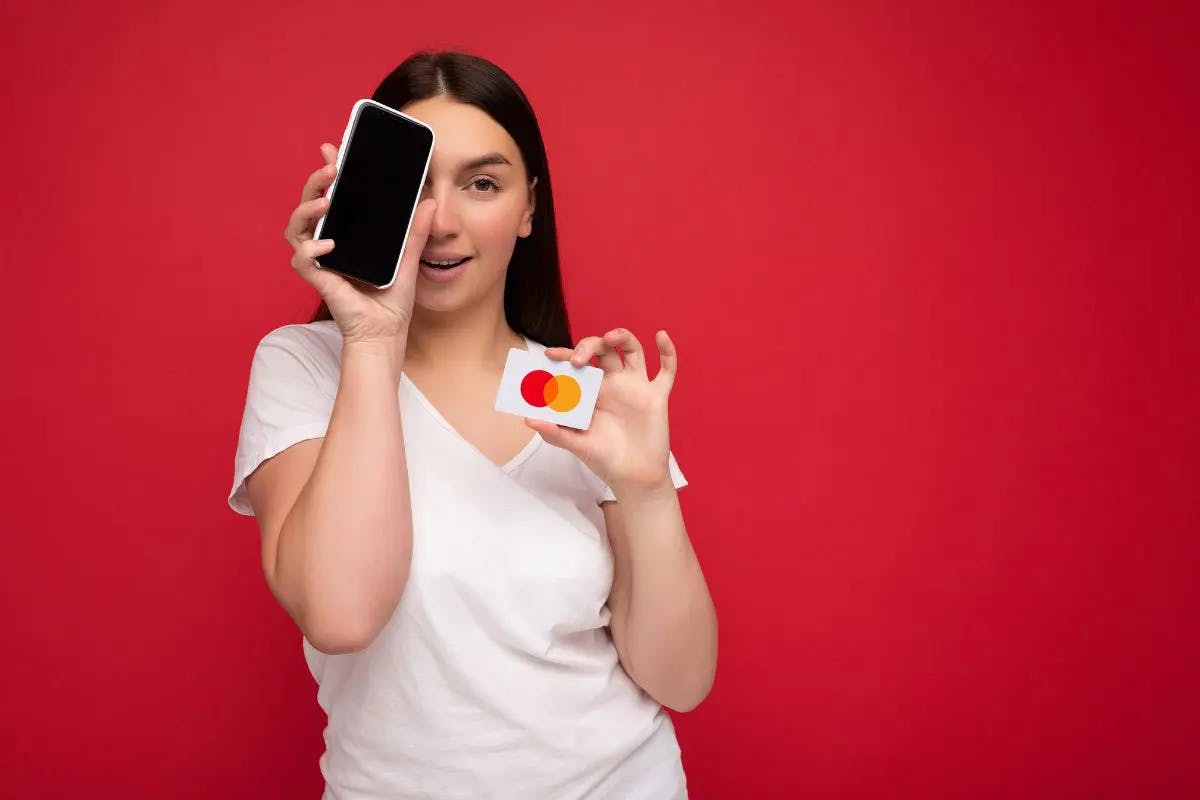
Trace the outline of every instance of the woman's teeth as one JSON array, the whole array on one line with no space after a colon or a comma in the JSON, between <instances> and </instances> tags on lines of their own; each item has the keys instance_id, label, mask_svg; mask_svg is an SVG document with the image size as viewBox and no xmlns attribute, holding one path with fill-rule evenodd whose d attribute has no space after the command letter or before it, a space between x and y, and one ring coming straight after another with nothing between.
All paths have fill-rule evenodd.
<instances>
[{"instance_id":1,"label":"woman's teeth","mask_svg":"<svg viewBox=\"0 0 1200 800\"><path fill-rule=\"evenodd\" d=\"M457 260L443 262L437 261L420 260L422 263L436 269L446 269L451 268L465 262L470 257Z\"/></svg>"}]
</instances>

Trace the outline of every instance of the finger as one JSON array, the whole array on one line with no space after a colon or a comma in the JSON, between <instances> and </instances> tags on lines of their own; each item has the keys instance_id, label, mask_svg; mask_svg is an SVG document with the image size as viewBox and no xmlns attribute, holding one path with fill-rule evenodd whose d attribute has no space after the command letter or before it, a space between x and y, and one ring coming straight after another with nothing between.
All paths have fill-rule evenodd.
<instances>
[{"instance_id":1,"label":"finger","mask_svg":"<svg viewBox=\"0 0 1200 800\"><path fill-rule=\"evenodd\" d=\"M670 392L676 378L678 361L676 347L665 330L659 330L656 335L656 341L660 355L660 370L652 382L656 385L662 384L666 393Z\"/></svg>"},{"instance_id":2,"label":"finger","mask_svg":"<svg viewBox=\"0 0 1200 800\"><path fill-rule=\"evenodd\" d=\"M543 440L550 444L561 448L578 456L582 454L583 442L587 432L534 418L525 418L526 425L538 432Z\"/></svg>"},{"instance_id":3,"label":"finger","mask_svg":"<svg viewBox=\"0 0 1200 800\"><path fill-rule=\"evenodd\" d=\"M285 230L285 239L295 247L302 242L311 240L315 225L314 221L324 215L328 211L329 203L328 198L319 197L300 204L292 214Z\"/></svg>"},{"instance_id":4,"label":"finger","mask_svg":"<svg viewBox=\"0 0 1200 800\"><path fill-rule=\"evenodd\" d=\"M578 351L577 348L556 346L557 347L545 347L544 354L553 360L566 360L570 359L579 366L587 362L589 358ZM578 359L572 359L578 354Z\"/></svg>"},{"instance_id":5,"label":"finger","mask_svg":"<svg viewBox=\"0 0 1200 800\"><path fill-rule=\"evenodd\" d=\"M414 282L419 269L419 262L427 241L437 204L436 199L428 198L419 203L415 212L413 218L399 269L399 274L405 277L406 282L411 275ZM397 280L395 285L402 283Z\"/></svg>"},{"instance_id":6,"label":"finger","mask_svg":"<svg viewBox=\"0 0 1200 800\"><path fill-rule=\"evenodd\" d=\"M325 161L326 165L336 165L337 158L339 153L339 149L330 143L322 143L320 150Z\"/></svg>"},{"instance_id":7,"label":"finger","mask_svg":"<svg viewBox=\"0 0 1200 800\"><path fill-rule=\"evenodd\" d=\"M332 184L336 174L336 164L327 163L322 167L310 174L302 190L301 203L323 195L328 187Z\"/></svg>"},{"instance_id":8,"label":"finger","mask_svg":"<svg viewBox=\"0 0 1200 800\"><path fill-rule=\"evenodd\" d=\"M345 278L330 270L320 268L315 264L315 259L322 256L333 249L334 243L330 240L311 240L301 244L297 249L292 258L292 266L299 276L315 288L323 297L327 297L329 292L338 290L338 284L350 282Z\"/></svg>"},{"instance_id":9,"label":"finger","mask_svg":"<svg viewBox=\"0 0 1200 800\"><path fill-rule=\"evenodd\" d=\"M301 213L299 217L294 213L285 231L285 237L294 247L298 242L311 240L315 224L310 221L318 218L328 211L329 199L325 194L327 188L331 185L336 174L336 161L338 150L331 144L323 143L320 148L322 156L326 163L325 166L311 174L302 190L300 207L296 211L307 208L316 213L310 215L306 211Z\"/></svg>"},{"instance_id":10,"label":"finger","mask_svg":"<svg viewBox=\"0 0 1200 800\"><path fill-rule=\"evenodd\" d=\"M603 338L609 345L619 348L624 359L626 370L631 370L643 377L647 378L647 368L643 348L640 342L632 332L624 328L617 328L605 334Z\"/></svg>"},{"instance_id":11,"label":"finger","mask_svg":"<svg viewBox=\"0 0 1200 800\"><path fill-rule=\"evenodd\" d=\"M590 336L582 339L577 343L571 358L571 363L577 366L586 364L595 356L598 360L599 367L607 374L619 372L623 369L619 354L612 348L608 346L602 337L596 336Z\"/></svg>"},{"instance_id":12,"label":"finger","mask_svg":"<svg viewBox=\"0 0 1200 800\"><path fill-rule=\"evenodd\" d=\"M314 259L331 251L334 247L334 242L330 238L322 240L310 240L300 243L296 248L291 261L292 266L303 278L311 283L313 276L321 271L314 263Z\"/></svg>"}]
</instances>

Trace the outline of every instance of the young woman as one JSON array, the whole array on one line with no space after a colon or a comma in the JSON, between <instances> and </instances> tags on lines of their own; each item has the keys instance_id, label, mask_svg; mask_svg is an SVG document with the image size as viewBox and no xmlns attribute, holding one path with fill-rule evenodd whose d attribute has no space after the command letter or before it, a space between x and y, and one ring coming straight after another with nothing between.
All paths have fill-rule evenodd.
<instances>
[{"instance_id":1,"label":"young woman","mask_svg":"<svg viewBox=\"0 0 1200 800\"><path fill-rule=\"evenodd\" d=\"M262 338L254 353L229 505L260 522L264 574L273 594L303 632L303 649L328 720L321 766L327 800L394 798L612 798L616 800L686 798L686 780L672 722L662 707L690 711L709 693L716 669L717 625L713 604L684 526L676 490L687 484L669 448L667 402L677 368L677 351L664 330L656 333L661 369L651 380L640 340L624 327L582 338L572 347L561 284L549 170L539 127L525 95L505 72L480 57L446 52L414 54L383 80L372 98L430 124L437 136L428 179L397 279L387 290L374 290L315 267L312 259L337 245L311 239L335 170L337 148L321 146L326 166L309 176L285 234L294 251L292 266L324 299L311 323L280 326ZM596 358L605 375L590 428L580 431L498 412L492 408L508 351L516 346L582 365Z\"/></svg>"}]
</instances>

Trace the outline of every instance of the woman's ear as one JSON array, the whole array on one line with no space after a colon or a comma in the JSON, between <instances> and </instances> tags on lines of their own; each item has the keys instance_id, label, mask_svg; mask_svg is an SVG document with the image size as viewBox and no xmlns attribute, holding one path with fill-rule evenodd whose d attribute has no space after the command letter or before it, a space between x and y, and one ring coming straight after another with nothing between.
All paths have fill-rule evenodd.
<instances>
[{"instance_id":1,"label":"woman's ear","mask_svg":"<svg viewBox=\"0 0 1200 800\"><path fill-rule=\"evenodd\" d=\"M532 234L532 218L535 211L536 203L536 196L534 192L534 188L537 182L537 176L534 177L530 184L529 193L529 202L528 207L522 221L522 224L518 236L524 238Z\"/></svg>"}]
</instances>

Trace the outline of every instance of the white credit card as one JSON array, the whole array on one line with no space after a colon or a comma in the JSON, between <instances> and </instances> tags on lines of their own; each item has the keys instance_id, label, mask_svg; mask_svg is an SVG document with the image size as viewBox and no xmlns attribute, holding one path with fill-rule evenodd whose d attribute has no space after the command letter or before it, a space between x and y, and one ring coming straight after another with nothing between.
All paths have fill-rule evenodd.
<instances>
[{"instance_id":1,"label":"white credit card","mask_svg":"<svg viewBox=\"0 0 1200 800\"><path fill-rule=\"evenodd\" d=\"M579 429L588 429L604 373L602 369L588 365L575 366L568 360L554 360L541 353L513 347L509 352L496 399L495 410L520 416L539 419Z\"/></svg>"}]
</instances>

